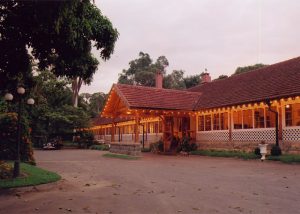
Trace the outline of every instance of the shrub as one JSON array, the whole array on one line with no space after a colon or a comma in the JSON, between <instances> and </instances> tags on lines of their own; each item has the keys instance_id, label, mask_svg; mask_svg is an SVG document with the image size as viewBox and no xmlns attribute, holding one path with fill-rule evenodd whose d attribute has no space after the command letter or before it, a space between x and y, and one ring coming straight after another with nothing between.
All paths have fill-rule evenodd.
<instances>
[{"instance_id":1,"label":"shrub","mask_svg":"<svg viewBox=\"0 0 300 214\"><path fill-rule=\"evenodd\" d=\"M81 148L88 148L94 144L94 134L92 132L86 131L81 131L83 132L78 132L76 137L76 141L74 142L78 143L78 147Z\"/></svg>"},{"instance_id":2,"label":"shrub","mask_svg":"<svg viewBox=\"0 0 300 214\"><path fill-rule=\"evenodd\" d=\"M17 132L17 126L18 122L16 113L4 113L0 115L0 131L1 129L0 136L0 156L2 160L15 160L16 152L16 146L17 138L16 140ZM30 130L27 118L21 116L21 127L22 133L20 145L20 153L21 161L26 162L32 164L36 164L34 159L33 154L32 144L30 136Z\"/></svg>"},{"instance_id":3,"label":"shrub","mask_svg":"<svg viewBox=\"0 0 300 214\"><path fill-rule=\"evenodd\" d=\"M13 169L11 165L4 162L5 161L0 161L0 179L7 179L12 177L13 173Z\"/></svg>"},{"instance_id":4,"label":"shrub","mask_svg":"<svg viewBox=\"0 0 300 214\"><path fill-rule=\"evenodd\" d=\"M152 150L149 148L143 148L142 147L141 152L150 152Z\"/></svg>"},{"instance_id":5,"label":"shrub","mask_svg":"<svg viewBox=\"0 0 300 214\"><path fill-rule=\"evenodd\" d=\"M163 152L164 150L164 144L162 140L159 140L158 142L158 146L157 147L160 152Z\"/></svg>"},{"instance_id":6,"label":"shrub","mask_svg":"<svg viewBox=\"0 0 300 214\"><path fill-rule=\"evenodd\" d=\"M88 148L94 150L108 151L109 149L109 145L105 144L101 144L103 145L93 145Z\"/></svg>"},{"instance_id":7,"label":"shrub","mask_svg":"<svg viewBox=\"0 0 300 214\"><path fill-rule=\"evenodd\" d=\"M271 155L274 156L279 156L283 153L282 152L279 146L273 145L271 149Z\"/></svg>"},{"instance_id":8,"label":"shrub","mask_svg":"<svg viewBox=\"0 0 300 214\"><path fill-rule=\"evenodd\" d=\"M254 154L258 156L261 155L260 152L260 148L258 147L257 146L254 150Z\"/></svg>"}]
</instances>

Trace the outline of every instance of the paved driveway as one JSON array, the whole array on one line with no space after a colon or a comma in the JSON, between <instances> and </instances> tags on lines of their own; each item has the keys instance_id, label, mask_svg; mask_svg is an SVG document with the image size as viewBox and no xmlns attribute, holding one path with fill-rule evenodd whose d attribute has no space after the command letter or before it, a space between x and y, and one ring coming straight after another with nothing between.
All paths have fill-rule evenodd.
<instances>
[{"instance_id":1,"label":"paved driveway","mask_svg":"<svg viewBox=\"0 0 300 214\"><path fill-rule=\"evenodd\" d=\"M58 151L36 151L35 155L39 167L57 172L62 175L63 180L56 183L0 192L0 213L99 213L196 213L300 213L300 165L289 165L273 162L246 161L233 159L202 157L161 156L146 154L141 160L124 160L101 157L105 152L86 150L62 150Z\"/></svg>"}]
</instances>

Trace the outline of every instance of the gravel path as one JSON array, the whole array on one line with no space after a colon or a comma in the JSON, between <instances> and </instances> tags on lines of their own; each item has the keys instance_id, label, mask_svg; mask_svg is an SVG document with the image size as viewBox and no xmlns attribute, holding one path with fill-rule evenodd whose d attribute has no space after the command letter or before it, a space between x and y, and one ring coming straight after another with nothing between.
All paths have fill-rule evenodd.
<instances>
[{"instance_id":1,"label":"gravel path","mask_svg":"<svg viewBox=\"0 0 300 214\"><path fill-rule=\"evenodd\" d=\"M146 213L253 213L300 213L300 165L290 165L274 162L261 162L257 160L245 161L236 159L203 157L197 156L184 157L180 156L164 156L145 154L140 160L125 160L101 157L105 152L90 150L61 150L57 151L34 151L38 166L58 173L64 178L56 183L10 190L0 190L0 213L8 214L21 213L117 213L125 214Z\"/></svg>"}]
</instances>

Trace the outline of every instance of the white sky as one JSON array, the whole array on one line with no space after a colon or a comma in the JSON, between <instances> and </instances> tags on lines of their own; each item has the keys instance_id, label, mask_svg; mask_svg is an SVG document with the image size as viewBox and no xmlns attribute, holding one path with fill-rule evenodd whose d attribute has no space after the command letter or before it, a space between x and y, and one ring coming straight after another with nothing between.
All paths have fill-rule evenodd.
<instances>
[{"instance_id":1,"label":"white sky","mask_svg":"<svg viewBox=\"0 0 300 214\"><path fill-rule=\"evenodd\" d=\"M182 69L186 71L186 75L199 74L207 68L213 79L222 74L231 75L237 67L260 63L271 64L299 56L300 42L300 29L299 25L300 15L300 0L294 0L125 0L95 0L96 4L103 14L109 18L120 34L116 44L114 53L109 61L100 63L91 85L82 87L81 93L86 92L92 93L101 91L107 93L113 83L117 83L118 75L123 69L127 69L129 61L137 58L140 51L148 53L154 61L161 55L165 55L169 61L170 65L167 69L168 73L175 69ZM100 60L98 51L94 50L95 55Z\"/></svg>"}]
</instances>

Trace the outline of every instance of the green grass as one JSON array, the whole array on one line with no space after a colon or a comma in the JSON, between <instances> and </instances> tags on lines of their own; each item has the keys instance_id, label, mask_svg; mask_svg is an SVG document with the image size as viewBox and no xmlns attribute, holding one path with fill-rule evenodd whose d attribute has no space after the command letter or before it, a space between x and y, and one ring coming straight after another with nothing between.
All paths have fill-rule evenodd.
<instances>
[{"instance_id":1,"label":"green grass","mask_svg":"<svg viewBox=\"0 0 300 214\"><path fill-rule=\"evenodd\" d=\"M49 183L57 181L61 179L61 177L57 174L28 164L22 163L21 164L21 172L26 174L28 176L24 177L21 177L13 179L8 179L0 180L0 188L4 188L2 189L8 188L21 187L28 186L32 186L36 185Z\"/></svg>"},{"instance_id":2,"label":"green grass","mask_svg":"<svg viewBox=\"0 0 300 214\"><path fill-rule=\"evenodd\" d=\"M109 146L105 144L101 145L93 145L88 148L94 150L108 151L109 150Z\"/></svg>"},{"instance_id":3,"label":"green grass","mask_svg":"<svg viewBox=\"0 0 300 214\"><path fill-rule=\"evenodd\" d=\"M141 157L132 156L123 154L107 153L108 154L104 154L103 157L114 158L124 159L129 160L136 160L140 158Z\"/></svg>"},{"instance_id":4,"label":"green grass","mask_svg":"<svg viewBox=\"0 0 300 214\"><path fill-rule=\"evenodd\" d=\"M245 160L252 159L257 159L260 157L252 153L247 153L238 151L234 151L216 150L195 150L197 151L192 151L191 154L194 155L212 156L213 157L229 157L240 158Z\"/></svg>"},{"instance_id":5,"label":"green grass","mask_svg":"<svg viewBox=\"0 0 300 214\"><path fill-rule=\"evenodd\" d=\"M267 160L280 161L284 163L300 163L300 155L288 154L284 154L286 155L276 156L267 156Z\"/></svg>"}]
</instances>

